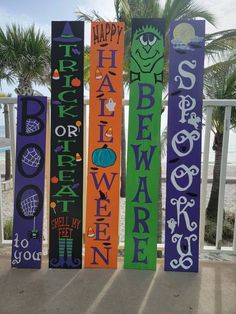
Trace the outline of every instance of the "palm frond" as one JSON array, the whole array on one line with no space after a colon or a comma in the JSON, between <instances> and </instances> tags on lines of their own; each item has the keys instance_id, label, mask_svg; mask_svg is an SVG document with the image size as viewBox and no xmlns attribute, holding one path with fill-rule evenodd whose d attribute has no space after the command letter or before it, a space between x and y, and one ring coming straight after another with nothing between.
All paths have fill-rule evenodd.
<instances>
[{"instance_id":1,"label":"palm frond","mask_svg":"<svg viewBox=\"0 0 236 314\"><path fill-rule=\"evenodd\" d=\"M228 29L230 30L225 30L223 31L210 34L207 34L205 37L206 44L205 47L206 54L211 57L214 58L218 56L227 51L231 51L236 48L236 29Z\"/></svg>"},{"instance_id":2,"label":"palm frond","mask_svg":"<svg viewBox=\"0 0 236 314\"><path fill-rule=\"evenodd\" d=\"M0 77L9 83L13 83L16 78L22 77L31 84L35 82L39 84L47 84L50 71L50 43L48 38L40 31L35 29L34 25L27 28L24 28L16 24L6 25L6 30L0 29L0 59L4 64L4 70L5 76Z\"/></svg>"},{"instance_id":3,"label":"palm frond","mask_svg":"<svg viewBox=\"0 0 236 314\"><path fill-rule=\"evenodd\" d=\"M75 11L76 16L77 14L77 19L80 21L84 21L88 22L97 21L97 22L101 21L105 21L103 17L98 14L95 10L92 10L90 14L82 12L79 8Z\"/></svg>"},{"instance_id":4,"label":"palm frond","mask_svg":"<svg viewBox=\"0 0 236 314\"><path fill-rule=\"evenodd\" d=\"M214 99L236 99L236 61L235 57L231 57L209 67L205 70L204 79L204 94L207 98ZM212 128L215 133L218 132L223 133L224 123L224 107L217 107L213 110L212 121ZM232 108L231 121L231 127L236 129L236 108Z\"/></svg>"}]
</instances>

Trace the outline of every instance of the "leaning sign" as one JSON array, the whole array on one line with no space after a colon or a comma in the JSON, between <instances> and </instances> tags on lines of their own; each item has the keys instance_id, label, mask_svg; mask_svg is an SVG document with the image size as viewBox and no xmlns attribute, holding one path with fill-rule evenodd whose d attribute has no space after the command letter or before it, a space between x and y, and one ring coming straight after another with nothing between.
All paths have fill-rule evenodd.
<instances>
[{"instance_id":1,"label":"leaning sign","mask_svg":"<svg viewBox=\"0 0 236 314\"><path fill-rule=\"evenodd\" d=\"M160 166L160 123L162 103L162 87L164 60L164 20L160 19L133 19L132 30L131 57L130 88L129 121L128 148L127 177L126 206L125 241L124 264L124 268L152 269L156 268L157 219Z\"/></svg>"},{"instance_id":2,"label":"leaning sign","mask_svg":"<svg viewBox=\"0 0 236 314\"><path fill-rule=\"evenodd\" d=\"M82 206L83 184L83 78L84 22L52 22L52 75L51 79L52 83L51 116L51 148L50 205L50 227L49 266L52 268L82 268Z\"/></svg>"},{"instance_id":3,"label":"leaning sign","mask_svg":"<svg viewBox=\"0 0 236 314\"><path fill-rule=\"evenodd\" d=\"M88 179L87 188L87 203L86 224L85 247L85 267L96 268L117 268L119 209L120 177L120 160L121 126L122 100L123 89L122 79L123 57L124 23L100 22L95 22L91 24L91 50L90 57L91 61L90 72L90 102L89 125Z\"/></svg>"},{"instance_id":4,"label":"leaning sign","mask_svg":"<svg viewBox=\"0 0 236 314\"><path fill-rule=\"evenodd\" d=\"M204 35L205 25L203 20L195 21L190 20L184 21L172 22L170 30L170 56L169 79L168 125L167 169L167 177L166 218L165 247L165 270L172 271L198 271L199 235L200 174L201 160L201 144L202 110L203 74L204 60Z\"/></svg>"},{"instance_id":5,"label":"leaning sign","mask_svg":"<svg viewBox=\"0 0 236 314\"><path fill-rule=\"evenodd\" d=\"M24 96L19 96L17 108L17 133L16 156L15 189L14 215L13 232L12 259L12 266L20 268L40 268L41 264L42 246L43 205L44 201L44 180L45 158L46 121L46 115L47 101L46 97Z\"/></svg>"}]
</instances>

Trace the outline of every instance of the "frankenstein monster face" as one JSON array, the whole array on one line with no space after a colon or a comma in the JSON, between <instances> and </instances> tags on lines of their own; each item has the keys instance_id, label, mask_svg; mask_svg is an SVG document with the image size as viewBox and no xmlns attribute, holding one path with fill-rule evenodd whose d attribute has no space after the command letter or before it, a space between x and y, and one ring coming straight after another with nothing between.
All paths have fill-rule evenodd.
<instances>
[{"instance_id":1,"label":"frankenstein monster face","mask_svg":"<svg viewBox=\"0 0 236 314\"><path fill-rule=\"evenodd\" d=\"M156 64L163 58L164 50L163 37L157 28L150 26L144 26L137 30L134 34L131 49L131 56L138 66L141 72L145 73L149 73L153 71Z\"/></svg>"}]
</instances>

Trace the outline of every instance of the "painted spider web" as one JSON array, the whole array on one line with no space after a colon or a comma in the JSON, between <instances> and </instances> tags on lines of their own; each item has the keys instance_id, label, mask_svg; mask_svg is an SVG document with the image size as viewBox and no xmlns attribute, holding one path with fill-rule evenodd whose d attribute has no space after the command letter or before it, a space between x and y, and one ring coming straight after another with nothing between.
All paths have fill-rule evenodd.
<instances>
[{"instance_id":1,"label":"painted spider web","mask_svg":"<svg viewBox=\"0 0 236 314\"><path fill-rule=\"evenodd\" d=\"M21 201L21 207L22 213L23 213L25 217L33 217L35 214L37 210L39 203L39 199L37 194L34 194L30 196Z\"/></svg>"},{"instance_id":2,"label":"painted spider web","mask_svg":"<svg viewBox=\"0 0 236 314\"><path fill-rule=\"evenodd\" d=\"M38 121L30 119L27 119L26 124L26 133L28 134L33 133L39 130L40 128L40 123Z\"/></svg>"},{"instance_id":3,"label":"painted spider web","mask_svg":"<svg viewBox=\"0 0 236 314\"><path fill-rule=\"evenodd\" d=\"M41 158L39 154L36 152L35 148L28 148L25 153L22 157L22 162L29 166L36 168L39 166Z\"/></svg>"}]
</instances>

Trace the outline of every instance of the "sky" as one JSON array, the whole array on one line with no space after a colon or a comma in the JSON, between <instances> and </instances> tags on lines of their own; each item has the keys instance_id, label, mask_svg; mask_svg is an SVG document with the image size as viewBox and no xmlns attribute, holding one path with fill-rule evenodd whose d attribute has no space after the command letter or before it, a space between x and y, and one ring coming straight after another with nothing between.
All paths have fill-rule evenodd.
<instances>
[{"instance_id":1,"label":"sky","mask_svg":"<svg viewBox=\"0 0 236 314\"><path fill-rule=\"evenodd\" d=\"M28 26L34 23L36 27L42 29L50 39L51 33L51 21L77 20L76 11L81 10L82 12L91 13L93 9L106 19L109 20L114 20L115 16L114 4L114 0L41 0L37 1L33 0L0 0L0 27L4 28L6 24L17 23L21 24L23 26ZM214 27L208 23L206 23L206 33L216 32L222 30L236 28L236 0L226 0L222 1L218 0L196 0L197 4L215 14L217 27ZM232 158L234 163L236 162L236 135L232 142L230 137L230 146L233 152ZM3 82L1 92L10 93L15 96L14 90L15 86L8 86ZM90 26L88 22L85 27L85 44L89 45L90 39ZM37 86L37 90L46 96L50 96L48 88ZM2 123L0 114L0 125ZM88 96L88 91L84 94Z\"/></svg>"},{"instance_id":2,"label":"sky","mask_svg":"<svg viewBox=\"0 0 236 314\"><path fill-rule=\"evenodd\" d=\"M18 23L24 26L28 26L34 23L36 27L42 29L50 39L51 33L51 21L76 20L76 11L80 10L83 12L90 13L93 9L107 20L111 20L115 19L114 0L42 0L38 1L32 0L0 0L0 27L4 28L6 24ZM230 0L218 1L214 0L196 0L196 3L209 10L217 17L217 29L207 23L206 28L207 33L215 32L222 29L236 28L236 0ZM86 23L85 30L85 43L89 46L90 38L90 27L89 23ZM11 93L14 97L14 86L8 86L3 83L2 86L2 92ZM49 92L47 88L41 87L37 87L38 90L49 97Z\"/></svg>"}]
</instances>

